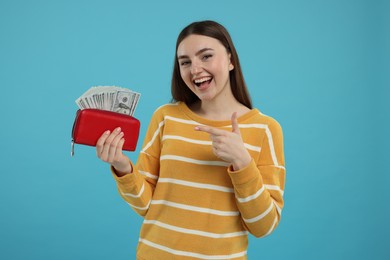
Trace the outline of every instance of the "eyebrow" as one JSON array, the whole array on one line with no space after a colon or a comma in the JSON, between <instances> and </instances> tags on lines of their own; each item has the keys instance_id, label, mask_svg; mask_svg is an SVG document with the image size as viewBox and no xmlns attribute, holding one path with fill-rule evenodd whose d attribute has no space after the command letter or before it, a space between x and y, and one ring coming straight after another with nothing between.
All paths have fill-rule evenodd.
<instances>
[{"instance_id":1,"label":"eyebrow","mask_svg":"<svg viewBox=\"0 0 390 260\"><path fill-rule=\"evenodd\" d=\"M206 51L213 50L212 48L205 48L201 49L195 53L195 56L197 56ZM176 59L181 59L188 58L188 55L181 55Z\"/></svg>"}]
</instances>

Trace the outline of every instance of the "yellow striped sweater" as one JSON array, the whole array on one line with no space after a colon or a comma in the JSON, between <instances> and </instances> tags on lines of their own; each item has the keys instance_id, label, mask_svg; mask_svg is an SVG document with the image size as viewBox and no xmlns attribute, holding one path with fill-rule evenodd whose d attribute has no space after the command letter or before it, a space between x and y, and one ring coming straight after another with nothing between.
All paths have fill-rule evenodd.
<instances>
[{"instance_id":1,"label":"yellow striped sweater","mask_svg":"<svg viewBox=\"0 0 390 260\"><path fill-rule=\"evenodd\" d=\"M121 196L138 214L144 217L137 250L137 259L247 259L248 232L259 238L271 233L279 223L283 204L283 196L285 181L285 173L282 130L277 121L255 109L238 118L239 127L246 147L253 159L247 167L238 171L233 171L229 164L219 159L213 154L209 134L194 130L194 126L202 124L231 131L231 121L211 121L194 114L182 101L177 103L165 105L156 110L152 118L136 165L132 174L121 177L114 176Z\"/></svg>"}]
</instances>

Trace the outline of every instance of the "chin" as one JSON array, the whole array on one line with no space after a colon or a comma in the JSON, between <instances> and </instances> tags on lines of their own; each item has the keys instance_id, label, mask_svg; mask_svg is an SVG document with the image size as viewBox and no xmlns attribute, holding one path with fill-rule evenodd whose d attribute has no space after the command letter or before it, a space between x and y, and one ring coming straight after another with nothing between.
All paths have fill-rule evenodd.
<instances>
[{"instance_id":1,"label":"chin","mask_svg":"<svg viewBox=\"0 0 390 260\"><path fill-rule=\"evenodd\" d=\"M198 95L198 97L200 100L201 101L209 101L213 100L214 96L204 95Z\"/></svg>"}]
</instances>

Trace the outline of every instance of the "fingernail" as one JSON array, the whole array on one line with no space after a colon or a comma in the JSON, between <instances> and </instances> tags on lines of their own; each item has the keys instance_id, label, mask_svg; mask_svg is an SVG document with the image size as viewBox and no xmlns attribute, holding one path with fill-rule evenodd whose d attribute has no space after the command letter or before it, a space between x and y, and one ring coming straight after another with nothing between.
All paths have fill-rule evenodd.
<instances>
[{"instance_id":1,"label":"fingernail","mask_svg":"<svg viewBox=\"0 0 390 260\"><path fill-rule=\"evenodd\" d=\"M115 130L118 132L122 131L121 130L121 128L119 127Z\"/></svg>"},{"instance_id":2,"label":"fingernail","mask_svg":"<svg viewBox=\"0 0 390 260\"><path fill-rule=\"evenodd\" d=\"M201 129L200 128L196 126L194 129L197 130Z\"/></svg>"},{"instance_id":3,"label":"fingernail","mask_svg":"<svg viewBox=\"0 0 390 260\"><path fill-rule=\"evenodd\" d=\"M107 135L111 134L110 133L110 131L108 130L104 133Z\"/></svg>"},{"instance_id":4,"label":"fingernail","mask_svg":"<svg viewBox=\"0 0 390 260\"><path fill-rule=\"evenodd\" d=\"M125 134L122 132L121 131L120 136L123 136Z\"/></svg>"}]
</instances>

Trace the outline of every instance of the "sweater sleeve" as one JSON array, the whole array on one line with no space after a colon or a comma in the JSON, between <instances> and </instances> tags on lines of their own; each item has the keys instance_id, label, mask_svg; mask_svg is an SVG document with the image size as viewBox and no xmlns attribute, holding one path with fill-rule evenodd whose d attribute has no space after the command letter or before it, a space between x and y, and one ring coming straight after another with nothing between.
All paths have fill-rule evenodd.
<instances>
[{"instance_id":1,"label":"sweater sleeve","mask_svg":"<svg viewBox=\"0 0 390 260\"><path fill-rule=\"evenodd\" d=\"M112 166L111 169L114 178L117 184L118 190L122 198L141 216L145 216L149 208L153 195L154 190L159 176L159 171L160 165L159 161L161 146L161 134L164 123L163 117L159 113L155 112L150 122L144 141L143 146L138 158L136 165L133 165L131 161L133 169L133 173L120 177L115 174L115 170Z\"/></svg>"},{"instance_id":2,"label":"sweater sleeve","mask_svg":"<svg viewBox=\"0 0 390 260\"><path fill-rule=\"evenodd\" d=\"M281 217L281 212L284 204L283 197L285 181L285 174L283 144L283 136L281 127L276 121L272 119L265 129L265 133L259 158L257 162L253 159L248 166L238 171L233 171L231 167L228 169L234 188L237 203L242 219L244 225L249 232L257 237L261 237L269 235L278 225Z\"/></svg>"}]
</instances>

